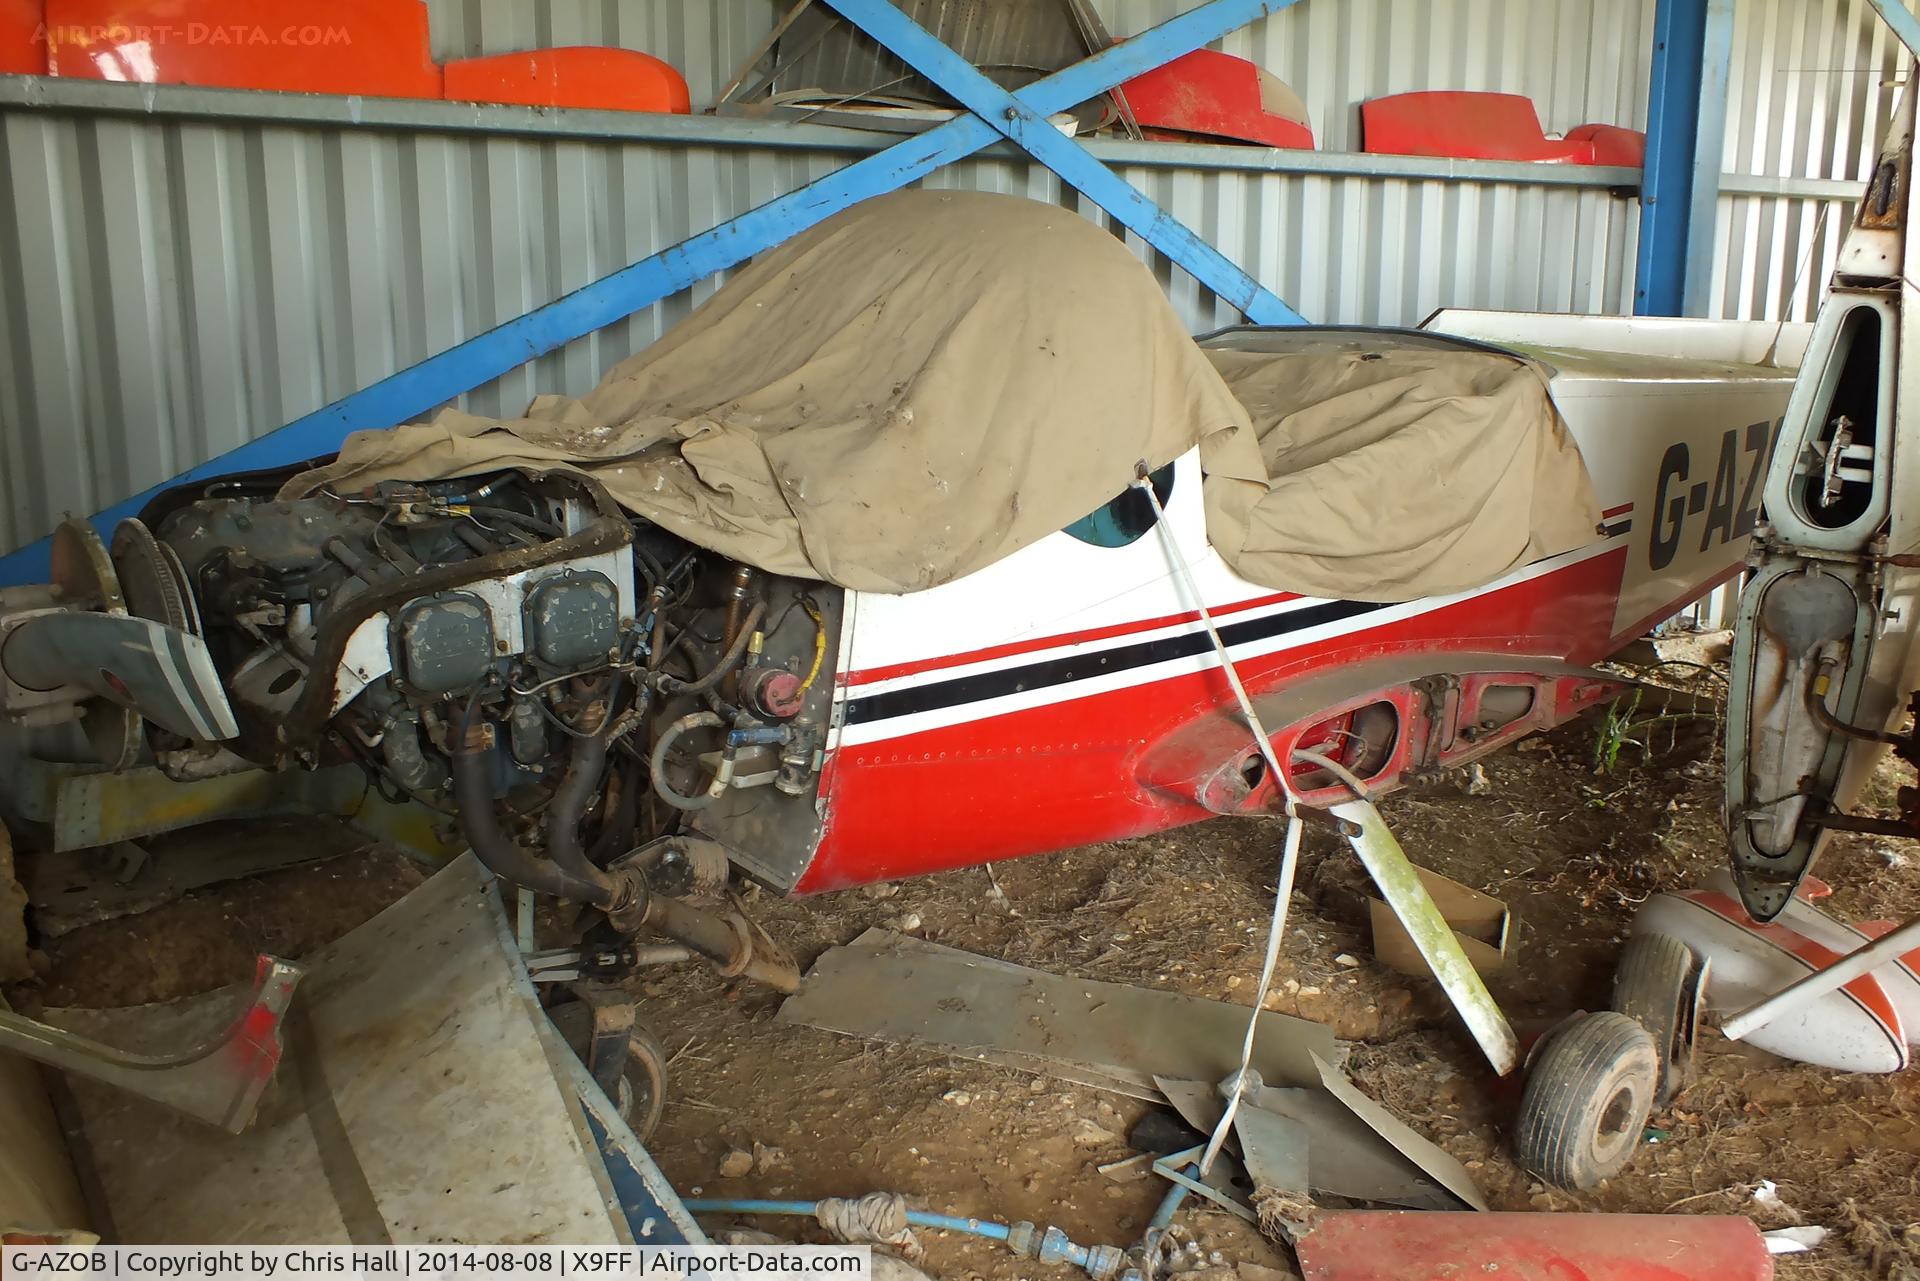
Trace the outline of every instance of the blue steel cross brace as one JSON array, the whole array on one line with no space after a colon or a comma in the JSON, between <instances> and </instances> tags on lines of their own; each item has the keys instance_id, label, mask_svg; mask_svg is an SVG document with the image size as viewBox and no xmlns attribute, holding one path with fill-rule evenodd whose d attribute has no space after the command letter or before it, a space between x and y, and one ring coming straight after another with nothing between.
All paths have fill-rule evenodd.
<instances>
[{"instance_id":1,"label":"blue steel cross brace","mask_svg":"<svg viewBox=\"0 0 1920 1281\"><path fill-rule=\"evenodd\" d=\"M985 81L1002 116L993 123L969 112L878 152L374 383L99 513L92 520L105 533L167 487L240 471L284 467L336 451L349 433L407 422L527 362L746 260L856 202L903 187L1008 136L1248 315L1265 323L1300 323L1299 316L1092 157L1045 124L1046 119L1299 0L1207 0L1192 9L1010 94ZM0 558L0 586L45 580L48 570L47 538ZM909 60L932 58L937 50L970 72L963 60L902 16L919 38ZM976 101L990 101L980 84L959 82L952 64L942 59L939 73Z\"/></svg>"},{"instance_id":2,"label":"blue steel cross brace","mask_svg":"<svg viewBox=\"0 0 1920 1281\"><path fill-rule=\"evenodd\" d=\"M887 0L826 0L833 8L914 69L1142 237L1218 295L1234 304L1254 323L1282 326L1305 323L1299 314L1051 124L1046 117L989 78Z\"/></svg>"}]
</instances>

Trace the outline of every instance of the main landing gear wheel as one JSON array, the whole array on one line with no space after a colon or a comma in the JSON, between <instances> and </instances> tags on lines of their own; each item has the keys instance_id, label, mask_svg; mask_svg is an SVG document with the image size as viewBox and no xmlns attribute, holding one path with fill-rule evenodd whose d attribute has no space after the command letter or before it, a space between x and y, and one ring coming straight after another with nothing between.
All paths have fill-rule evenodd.
<instances>
[{"instance_id":1,"label":"main landing gear wheel","mask_svg":"<svg viewBox=\"0 0 1920 1281\"><path fill-rule=\"evenodd\" d=\"M1699 964L1687 944L1670 935L1651 933L1634 936L1627 944L1614 978L1612 1008L1635 1019L1651 1034L1660 1059L1660 1075L1653 1102L1656 1108L1666 1108L1685 1085L1690 1069L1699 995L1703 985L1698 976Z\"/></svg>"},{"instance_id":2,"label":"main landing gear wheel","mask_svg":"<svg viewBox=\"0 0 1920 1281\"><path fill-rule=\"evenodd\" d=\"M616 1110L643 1145L648 1141L662 1120L667 1094L667 1057L658 1038L646 1024L636 1019L629 1028L616 1088L608 1091ZM574 1054L592 1069L593 1011L586 1001L572 1001L548 1009L548 1015Z\"/></svg>"},{"instance_id":3,"label":"main landing gear wheel","mask_svg":"<svg viewBox=\"0 0 1920 1281\"><path fill-rule=\"evenodd\" d=\"M1588 1015L1552 1034L1539 1051L1529 1073L1514 1134L1515 1155L1523 1166L1550 1183L1569 1189L1586 1190L1622 1171L1639 1145L1660 1079L1661 1058L1651 1034L1630 1015L1609 1011Z\"/></svg>"}]
</instances>

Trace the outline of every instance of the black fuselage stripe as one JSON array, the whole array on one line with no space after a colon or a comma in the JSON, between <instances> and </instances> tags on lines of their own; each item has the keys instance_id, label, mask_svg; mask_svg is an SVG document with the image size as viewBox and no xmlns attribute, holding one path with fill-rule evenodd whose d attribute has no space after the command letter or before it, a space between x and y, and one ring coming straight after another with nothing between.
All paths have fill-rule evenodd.
<instances>
[{"instance_id":1,"label":"black fuselage stripe","mask_svg":"<svg viewBox=\"0 0 1920 1281\"><path fill-rule=\"evenodd\" d=\"M1130 645L1077 654L852 698L845 708L846 724L869 723L1083 680L1208 652L1213 644L1203 630L1166 636ZM1387 607L1380 603L1331 601L1220 626L1221 639L1230 647L1353 617Z\"/></svg>"}]
</instances>

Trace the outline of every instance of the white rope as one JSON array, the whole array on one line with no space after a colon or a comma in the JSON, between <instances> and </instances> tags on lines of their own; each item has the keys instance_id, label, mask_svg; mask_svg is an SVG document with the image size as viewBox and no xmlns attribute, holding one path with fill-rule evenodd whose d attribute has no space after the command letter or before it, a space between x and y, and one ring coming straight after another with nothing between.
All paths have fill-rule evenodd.
<instances>
[{"instance_id":1,"label":"white rope","mask_svg":"<svg viewBox=\"0 0 1920 1281\"><path fill-rule=\"evenodd\" d=\"M1288 821L1262 969L1247 1022L1238 1068L1232 1076L1226 1105L1198 1166L1203 1177L1209 1172L1232 1127L1246 1085L1261 1013L1271 984L1285 930L1298 861L1303 826L1289 776L1282 766L1185 560L1179 550L1158 494L1153 488L1145 462L1140 463L1134 484L1144 491L1152 507L1169 565L1193 602L1218 657L1223 672L1248 723L1258 749L1284 799Z\"/></svg>"}]
</instances>

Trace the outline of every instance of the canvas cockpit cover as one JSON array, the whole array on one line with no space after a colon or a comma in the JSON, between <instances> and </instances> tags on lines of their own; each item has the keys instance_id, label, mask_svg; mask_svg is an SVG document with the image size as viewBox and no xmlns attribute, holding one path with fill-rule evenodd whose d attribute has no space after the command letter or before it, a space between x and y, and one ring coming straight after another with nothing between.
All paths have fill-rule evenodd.
<instances>
[{"instance_id":1,"label":"canvas cockpit cover","mask_svg":"<svg viewBox=\"0 0 1920 1281\"><path fill-rule=\"evenodd\" d=\"M769 571L886 593L922 590L978 570L1092 512L1127 487L1140 459L1158 468L1217 434L1249 431L1245 414L1175 315L1154 277L1113 234L1059 206L983 193L911 190L860 203L755 260L662 339L616 366L583 398L539 397L522 420L491 420L448 409L428 423L350 436L335 463L293 480L290 492L392 479L423 481L510 467L570 467L593 474L625 508L697 544Z\"/></svg>"},{"instance_id":2,"label":"canvas cockpit cover","mask_svg":"<svg viewBox=\"0 0 1920 1281\"><path fill-rule=\"evenodd\" d=\"M616 366L584 397L540 396L522 419L487 419L449 408L427 422L349 436L336 461L290 480L283 498L395 480L422 482L511 468L589 473L626 509L700 546L769 571L876 592L919 591L972 573L1096 510L1126 488L1142 460L1155 469L1199 447L1209 536L1226 561L1255 584L1319 596L1394 601L1479 585L1527 561L1589 541L1597 516L1590 483L1536 367L1506 354L1376 338L1367 352L1309 341L1266 352L1202 349L1189 337L1152 274L1115 236L1059 206L979 192L907 191L861 203L757 259L660 340Z\"/></svg>"},{"instance_id":3,"label":"canvas cockpit cover","mask_svg":"<svg viewBox=\"0 0 1920 1281\"><path fill-rule=\"evenodd\" d=\"M1255 583L1314 596L1392 602L1473 589L1523 565L1594 542L1601 511L1580 451L1551 399L1546 369L1511 353L1433 335L1402 331L1268 330L1226 334L1209 344L1208 355L1253 421L1258 457L1248 457L1243 436L1220 452L1206 486L1209 539L1237 573Z\"/></svg>"}]
</instances>

